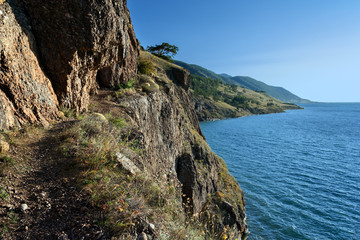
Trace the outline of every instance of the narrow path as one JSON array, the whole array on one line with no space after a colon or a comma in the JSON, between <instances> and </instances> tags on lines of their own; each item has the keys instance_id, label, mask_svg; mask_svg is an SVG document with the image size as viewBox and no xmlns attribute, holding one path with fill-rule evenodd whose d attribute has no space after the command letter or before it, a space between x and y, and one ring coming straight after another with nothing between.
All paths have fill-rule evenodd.
<instances>
[{"instance_id":1,"label":"narrow path","mask_svg":"<svg viewBox=\"0 0 360 240\"><path fill-rule=\"evenodd\" d=\"M74 182L74 177L69 174L65 175L63 169L69 169L69 161L58 152L59 139L58 134L72 123L66 122L54 125L52 129L46 130L36 136L33 136L26 141L15 146L13 153L20 157L28 159L29 170L19 176L14 175L9 178L12 186L11 189L10 197L18 217L15 231L10 231L4 235L4 239L39 239L43 240L60 239L64 240L69 239L107 239L106 235L94 221L93 213L94 209L88 205L89 194L76 188ZM29 207L26 211L21 210L21 204L25 204Z\"/></svg>"}]
</instances>

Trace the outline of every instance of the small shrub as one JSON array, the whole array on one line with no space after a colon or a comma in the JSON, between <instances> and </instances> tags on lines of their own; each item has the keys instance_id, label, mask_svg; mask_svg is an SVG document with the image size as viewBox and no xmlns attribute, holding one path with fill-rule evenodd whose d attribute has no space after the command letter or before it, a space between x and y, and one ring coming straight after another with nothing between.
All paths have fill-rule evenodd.
<instances>
[{"instance_id":1,"label":"small shrub","mask_svg":"<svg viewBox=\"0 0 360 240\"><path fill-rule=\"evenodd\" d=\"M147 59L140 59L138 66L138 70L140 74L142 74L149 75L149 76L153 74L155 67L153 63L152 64L151 60Z\"/></svg>"},{"instance_id":2,"label":"small shrub","mask_svg":"<svg viewBox=\"0 0 360 240\"><path fill-rule=\"evenodd\" d=\"M132 77L128 82L124 83L117 84L114 89L117 90L123 89L127 89L132 88L135 82L135 81Z\"/></svg>"},{"instance_id":3,"label":"small shrub","mask_svg":"<svg viewBox=\"0 0 360 240\"><path fill-rule=\"evenodd\" d=\"M159 86L155 83L154 82L150 82L148 83L144 83L142 86L142 90L145 92L149 93L154 92L159 90Z\"/></svg>"},{"instance_id":4,"label":"small shrub","mask_svg":"<svg viewBox=\"0 0 360 240\"><path fill-rule=\"evenodd\" d=\"M60 111L63 112L64 116L68 118L71 118L76 116L76 110L74 107L73 109L67 108L61 108Z\"/></svg>"},{"instance_id":5,"label":"small shrub","mask_svg":"<svg viewBox=\"0 0 360 240\"><path fill-rule=\"evenodd\" d=\"M5 189L1 187L0 190L0 199L3 200L7 199L9 195L5 190Z\"/></svg>"}]
</instances>

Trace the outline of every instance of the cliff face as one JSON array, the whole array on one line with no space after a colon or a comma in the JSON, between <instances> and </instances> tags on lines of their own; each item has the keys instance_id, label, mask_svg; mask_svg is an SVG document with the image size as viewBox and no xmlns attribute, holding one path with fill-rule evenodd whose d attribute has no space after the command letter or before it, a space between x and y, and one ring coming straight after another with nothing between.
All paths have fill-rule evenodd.
<instances>
[{"instance_id":1,"label":"cliff face","mask_svg":"<svg viewBox=\"0 0 360 240\"><path fill-rule=\"evenodd\" d=\"M39 63L37 54L36 41L31 29L30 24L22 9L11 5L5 2L0 7L0 129L23 125L25 123L40 123L46 125L49 119L53 119L57 117L57 112L58 102L49 80L43 72Z\"/></svg>"},{"instance_id":2,"label":"cliff face","mask_svg":"<svg viewBox=\"0 0 360 240\"><path fill-rule=\"evenodd\" d=\"M130 90L116 92L116 101L108 104L124 114L124 118L130 122L139 147L145 152L133 161L137 167L148 175L160 181L176 183L178 190L177 194L187 206L186 211L202 221L209 230L222 234L226 230L226 236L236 238L246 231L244 200L243 194L236 181L229 173L224 162L210 150L201 132L189 90L189 73L175 65L147 54L147 58L154 63L154 73L150 76L143 75L137 76L137 66L139 55L139 45L134 33L125 0L84 0L45 1L35 0L10 0L0 5L0 127L4 129L29 123L37 123L46 124L59 117L58 107L74 108L78 111L85 111L89 105L90 94L95 93L99 87L111 88L118 84L127 82L132 78L136 78L137 85ZM108 113L106 108L99 108L99 112Z\"/></svg>"},{"instance_id":3,"label":"cliff face","mask_svg":"<svg viewBox=\"0 0 360 240\"><path fill-rule=\"evenodd\" d=\"M176 182L181 189L179 196L182 196L183 203L189 203L190 207L188 210L206 224L211 229L221 233L228 225L228 236L237 237L245 233L247 226L245 220L245 202L243 194L236 181L229 173L224 162L211 151L201 131L189 88L189 73L177 66L144 52L141 57L149 59L155 66L152 77L140 75L139 85L145 78L148 84L157 85L156 90L143 94L138 93L117 99L118 104L127 109L128 114L133 123L136 134L139 140L139 144L144 150L144 160L137 165L151 176L155 176L162 182Z\"/></svg>"},{"instance_id":4,"label":"cliff face","mask_svg":"<svg viewBox=\"0 0 360 240\"><path fill-rule=\"evenodd\" d=\"M72 0L64 1L8 0L0 5L0 90L0 114L0 128L7 128L27 123L36 123L47 124L49 120L57 118L59 105L68 108L74 108L78 111L87 110L90 94L95 93L99 85L103 87L112 87L120 83L128 81L136 75L139 50L139 45L134 33L129 14L125 1L76 1Z\"/></svg>"},{"instance_id":5,"label":"cliff face","mask_svg":"<svg viewBox=\"0 0 360 240\"><path fill-rule=\"evenodd\" d=\"M139 45L134 33L129 14L125 1L118 1L106 0L102 1L88 0L84 1L74 0L59 1L55 0L44 1L38 0L25 1L25 7L30 17L33 30L37 40L41 61L53 84L54 89L61 105L83 111L87 109L89 98L89 93L95 92L97 87L96 79L102 87L112 87L121 82L126 82L136 75Z\"/></svg>"}]
</instances>

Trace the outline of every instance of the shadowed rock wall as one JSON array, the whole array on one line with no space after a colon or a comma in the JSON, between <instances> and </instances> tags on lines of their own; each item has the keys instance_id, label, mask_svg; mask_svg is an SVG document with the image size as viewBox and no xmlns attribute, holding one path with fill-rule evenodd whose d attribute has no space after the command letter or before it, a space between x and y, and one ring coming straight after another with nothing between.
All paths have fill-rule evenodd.
<instances>
[{"instance_id":1,"label":"shadowed rock wall","mask_svg":"<svg viewBox=\"0 0 360 240\"><path fill-rule=\"evenodd\" d=\"M97 87L96 78L101 86L112 87L119 83L128 81L136 75L139 52L139 45L134 33L126 0L46 0L24 0L27 11L30 17L43 65L53 84L54 89L61 105L70 108L76 108L79 112L87 109L89 98L89 94L95 92Z\"/></svg>"}]
</instances>

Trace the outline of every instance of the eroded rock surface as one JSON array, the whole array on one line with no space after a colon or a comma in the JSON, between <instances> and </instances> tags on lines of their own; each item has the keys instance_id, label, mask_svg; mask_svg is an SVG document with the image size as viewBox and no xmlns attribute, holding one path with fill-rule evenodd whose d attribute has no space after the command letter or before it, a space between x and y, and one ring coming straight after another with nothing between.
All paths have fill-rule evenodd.
<instances>
[{"instance_id":1,"label":"eroded rock surface","mask_svg":"<svg viewBox=\"0 0 360 240\"><path fill-rule=\"evenodd\" d=\"M158 90L145 95L136 94L132 96L118 100L121 105L126 107L128 112L132 119L141 145L145 147L143 167L150 175L160 177L164 181L174 180L178 181L181 188L184 204L188 205L187 210L204 221L210 229L220 232L228 225L229 233L233 240L246 232L247 228L245 220L245 202L243 193L239 187L237 182L229 173L224 161L213 153L207 144L201 131L189 89L188 74L181 68L168 64L163 72L158 68L157 76L167 76L169 81L177 84L168 84L154 80L157 84L162 85ZM172 75L168 72L177 73Z\"/></svg>"},{"instance_id":2,"label":"eroded rock surface","mask_svg":"<svg viewBox=\"0 0 360 240\"><path fill-rule=\"evenodd\" d=\"M6 2L0 5L0 129L18 126L24 123L40 123L47 126L49 120L57 118L57 110L58 102L49 80L43 72L38 61L35 40L33 35L27 18L22 9Z\"/></svg>"},{"instance_id":3,"label":"eroded rock surface","mask_svg":"<svg viewBox=\"0 0 360 240\"><path fill-rule=\"evenodd\" d=\"M8 0L0 5L0 128L9 128L27 123L40 123L46 126L49 121L58 117L58 107L74 108L79 112L87 110L89 100L89 95L96 92L98 86L111 88L120 83L124 83L136 76L139 51L139 43L135 36L126 4L126 0L106 0L102 1L88 0L84 1L76 0L55 1L25 0Z\"/></svg>"},{"instance_id":4,"label":"eroded rock surface","mask_svg":"<svg viewBox=\"0 0 360 240\"><path fill-rule=\"evenodd\" d=\"M41 60L52 82L60 103L64 106L70 108L76 108L79 112L87 109L89 98L89 94L96 91L97 85L96 80L102 87L112 87L119 83L128 81L136 75L139 52L139 45L135 36L125 0L105 0L101 1L91 0L82 1L78 0L51 0L45 1L37 0L24 1L31 20L31 24L38 44Z\"/></svg>"}]
</instances>

